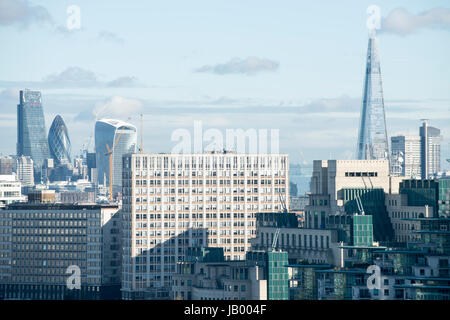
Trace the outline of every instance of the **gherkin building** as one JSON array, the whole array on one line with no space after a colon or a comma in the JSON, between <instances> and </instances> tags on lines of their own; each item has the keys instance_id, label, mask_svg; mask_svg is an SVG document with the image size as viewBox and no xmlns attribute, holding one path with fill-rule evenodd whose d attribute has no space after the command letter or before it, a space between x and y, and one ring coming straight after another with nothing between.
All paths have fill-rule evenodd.
<instances>
[{"instance_id":1,"label":"gherkin building","mask_svg":"<svg viewBox=\"0 0 450 320\"><path fill-rule=\"evenodd\" d=\"M69 137L67 128L61 116L57 115L54 119L50 128L48 136L48 140L50 153L56 164L66 164L71 162L70 151L71 153L71 143Z\"/></svg>"}]
</instances>

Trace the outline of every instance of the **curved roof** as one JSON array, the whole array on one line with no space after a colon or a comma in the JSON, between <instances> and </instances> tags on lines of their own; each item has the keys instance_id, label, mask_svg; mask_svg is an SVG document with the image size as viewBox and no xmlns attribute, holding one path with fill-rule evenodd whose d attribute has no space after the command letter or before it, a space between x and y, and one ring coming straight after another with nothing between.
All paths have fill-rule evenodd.
<instances>
[{"instance_id":1,"label":"curved roof","mask_svg":"<svg viewBox=\"0 0 450 320\"><path fill-rule=\"evenodd\" d=\"M118 128L123 127L129 127L135 130L136 130L136 127L133 125L129 123L125 122L121 120L113 119L100 119L96 121L99 122L101 122L112 126L118 129Z\"/></svg>"}]
</instances>

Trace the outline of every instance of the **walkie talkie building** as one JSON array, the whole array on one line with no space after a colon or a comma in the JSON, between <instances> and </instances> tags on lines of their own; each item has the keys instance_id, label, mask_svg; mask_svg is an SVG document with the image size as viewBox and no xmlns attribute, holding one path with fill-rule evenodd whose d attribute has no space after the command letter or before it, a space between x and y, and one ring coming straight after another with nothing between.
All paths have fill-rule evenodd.
<instances>
[{"instance_id":1,"label":"walkie talkie building","mask_svg":"<svg viewBox=\"0 0 450 320\"><path fill-rule=\"evenodd\" d=\"M389 151L387 135L384 103L379 55L378 48L378 41L373 30L370 35L368 45L365 77L363 97L360 121L357 150L357 159L362 160L374 160L389 159Z\"/></svg>"},{"instance_id":2,"label":"walkie talkie building","mask_svg":"<svg viewBox=\"0 0 450 320\"><path fill-rule=\"evenodd\" d=\"M96 160L98 179L98 183L109 185L110 174L109 169L109 159L108 152L112 151L112 173L111 173L113 188L113 192L121 191L122 181L122 158L124 154L132 153L136 152L137 142L137 130L135 126L120 120L108 119L101 119L96 122L95 127L95 138Z\"/></svg>"}]
</instances>

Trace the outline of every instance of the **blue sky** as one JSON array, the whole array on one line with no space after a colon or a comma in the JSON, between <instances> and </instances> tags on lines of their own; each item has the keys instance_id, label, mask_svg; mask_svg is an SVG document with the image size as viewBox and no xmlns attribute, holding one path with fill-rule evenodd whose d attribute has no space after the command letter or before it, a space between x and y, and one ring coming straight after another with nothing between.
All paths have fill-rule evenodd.
<instances>
[{"instance_id":1,"label":"blue sky","mask_svg":"<svg viewBox=\"0 0 450 320\"><path fill-rule=\"evenodd\" d=\"M15 153L17 89L25 87L42 91L48 129L55 114L61 114L68 126L75 154L89 141L95 119L94 114L100 110L99 117L113 117L139 124L139 113L144 113L144 151L169 152L174 143L170 141L170 134L177 128L193 129L193 120L202 120L205 127L225 128L280 128L280 151L291 154L291 163L300 161L299 148L309 163L314 159L337 158L351 158L355 153L368 33L366 26L367 6L374 4L380 7L383 20L379 38L388 134L417 134L421 118L431 119L431 125L441 128L445 139L442 147L445 156L449 157L450 113L450 8L448 1L260 1L206 1L83 1L0 0L0 80L0 126L6 137L0 148L2 155ZM64 31L69 5L78 5L81 10L81 31Z\"/></svg>"}]
</instances>

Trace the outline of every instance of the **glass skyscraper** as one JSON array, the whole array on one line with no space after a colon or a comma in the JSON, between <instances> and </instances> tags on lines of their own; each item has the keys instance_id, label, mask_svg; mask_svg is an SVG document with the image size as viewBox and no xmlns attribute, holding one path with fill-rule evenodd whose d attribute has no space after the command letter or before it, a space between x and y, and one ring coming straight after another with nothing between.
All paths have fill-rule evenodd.
<instances>
[{"instance_id":1,"label":"glass skyscraper","mask_svg":"<svg viewBox=\"0 0 450 320\"><path fill-rule=\"evenodd\" d=\"M382 159L389 159L389 151L387 135L385 113L380 62L378 48L378 41L373 30L369 38L366 65L364 88L362 105L359 132L357 150L357 159L361 160Z\"/></svg>"},{"instance_id":2,"label":"glass skyscraper","mask_svg":"<svg viewBox=\"0 0 450 320\"><path fill-rule=\"evenodd\" d=\"M26 89L20 91L20 102L17 107L17 138L17 156L30 156L33 161L36 172L41 172L41 170L44 160L49 157L49 148L46 133L44 116L42 104L41 92Z\"/></svg>"},{"instance_id":3,"label":"glass skyscraper","mask_svg":"<svg viewBox=\"0 0 450 320\"><path fill-rule=\"evenodd\" d=\"M421 156L421 175L422 179L429 179L433 175L438 173L441 169L441 151L440 144L442 140L441 133L439 129L428 125L427 121L424 121L420 129Z\"/></svg>"},{"instance_id":4,"label":"glass skyscraper","mask_svg":"<svg viewBox=\"0 0 450 320\"><path fill-rule=\"evenodd\" d=\"M50 128L48 136L48 140L50 153L51 157L54 159L56 164L67 164L71 162L71 158L70 154L71 150L71 143L69 137L67 128L61 116L57 115L54 119Z\"/></svg>"},{"instance_id":5,"label":"glass skyscraper","mask_svg":"<svg viewBox=\"0 0 450 320\"><path fill-rule=\"evenodd\" d=\"M112 156L112 176L113 192L121 191L122 181L122 158L124 154L135 153L137 144L137 132L136 127L131 124L119 120L109 119L101 119L96 122L95 129L95 138L96 160L98 179L98 183L109 185L109 162L108 149L113 149Z\"/></svg>"}]
</instances>

